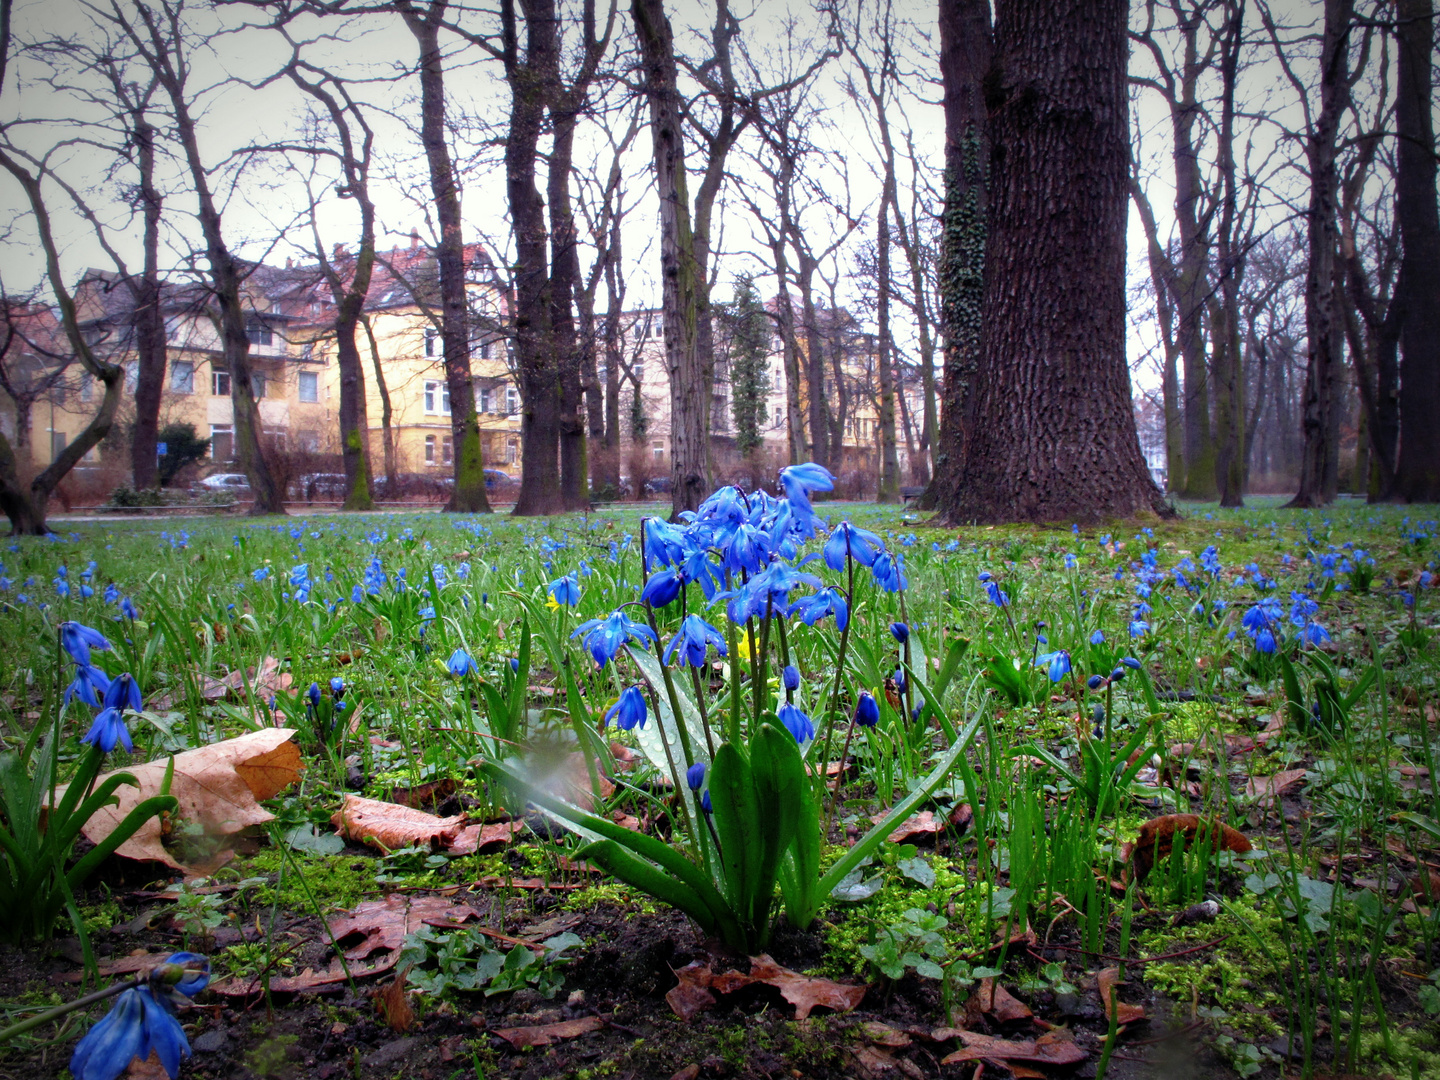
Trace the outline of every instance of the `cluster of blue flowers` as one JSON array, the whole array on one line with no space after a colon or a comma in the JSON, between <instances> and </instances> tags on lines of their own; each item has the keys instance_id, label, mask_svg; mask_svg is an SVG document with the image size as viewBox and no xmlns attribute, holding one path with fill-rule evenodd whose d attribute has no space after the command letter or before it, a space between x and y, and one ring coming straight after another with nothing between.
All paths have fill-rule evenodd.
<instances>
[{"instance_id":1,"label":"cluster of blue flowers","mask_svg":"<svg viewBox=\"0 0 1440 1080\"><path fill-rule=\"evenodd\" d=\"M108 639L97 630L75 621L67 621L60 625L60 642L75 668L75 676L63 695L66 704L76 699L89 706L100 710L82 741L96 746L105 753L112 751L118 742L128 752L133 750L133 744L123 717L124 710L138 711L142 703L142 696L138 685L129 673L122 673L111 680L102 669L92 663L92 651L108 651L112 647Z\"/></svg>"},{"instance_id":2,"label":"cluster of blue flowers","mask_svg":"<svg viewBox=\"0 0 1440 1080\"><path fill-rule=\"evenodd\" d=\"M154 1053L172 1080L178 1076L181 1059L191 1055L189 1043L175 1013L182 998L191 998L208 984L210 963L198 954L179 951L153 970L145 984L121 991L109 1013L80 1040L73 1052L68 1068L75 1080L116 1080L136 1058L145 1061Z\"/></svg>"}]
</instances>

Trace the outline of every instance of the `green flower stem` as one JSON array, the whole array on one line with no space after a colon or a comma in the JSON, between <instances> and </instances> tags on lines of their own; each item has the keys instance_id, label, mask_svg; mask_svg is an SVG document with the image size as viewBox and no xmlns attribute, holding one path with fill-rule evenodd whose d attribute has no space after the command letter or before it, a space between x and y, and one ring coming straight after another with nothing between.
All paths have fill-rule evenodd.
<instances>
[{"instance_id":1,"label":"green flower stem","mask_svg":"<svg viewBox=\"0 0 1440 1080\"><path fill-rule=\"evenodd\" d=\"M848 580L846 594L846 600L849 617L842 632L836 660L836 669L830 704L826 720L826 732L817 789L823 794L828 769L834 724L839 711L839 697L842 683L850 629L856 617L854 601L854 564L850 554L848 534L846 540L847 547L846 558ZM827 835L830 817L827 811L826 830Z\"/></svg>"},{"instance_id":2,"label":"green flower stem","mask_svg":"<svg viewBox=\"0 0 1440 1080\"><path fill-rule=\"evenodd\" d=\"M0 1044L15 1037L122 992L145 984L148 980L148 976L138 976L83 996L72 1001L50 1009L10 1026L0 1031Z\"/></svg>"}]
</instances>

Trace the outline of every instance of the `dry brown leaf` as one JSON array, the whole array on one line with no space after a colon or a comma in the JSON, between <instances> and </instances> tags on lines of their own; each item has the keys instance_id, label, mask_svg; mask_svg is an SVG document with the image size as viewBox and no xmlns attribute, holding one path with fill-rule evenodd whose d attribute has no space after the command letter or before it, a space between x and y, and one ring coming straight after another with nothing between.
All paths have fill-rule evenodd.
<instances>
[{"instance_id":1,"label":"dry brown leaf","mask_svg":"<svg viewBox=\"0 0 1440 1080\"><path fill-rule=\"evenodd\" d=\"M941 1060L942 1066L986 1059L1008 1063L1014 1061L1057 1066L1078 1064L1086 1059L1087 1054L1075 1044L1070 1033L1064 1029L1054 1029L1033 1040L1008 1040L964 1030L953 1033L966 1045Z\"/></svg>"},{"instance_id":2,"label":"dry brown leaf","mask_svg":"<svg viewBox=\"0 0 1440 1080\"><path fill-rule=\"evenodd\" d=\"M1307 770L1301 768L1283 771L1268 777L1251 777L1247 782L1244 794L1245 799L1252 799L1263 805L1273 803L1276 798L1284 793L1304 779Z\"/></svg>"},{"instance_id":3,"label":"dry brown leaf","mask_svg":"<svg viewBox=\"0 0 1440 1080\"><path fill-rule=\"evenodd\" d=\"M677 976L703 989L709 988L721 993L730 993L756 983L768 985L779 990L783 998L795 1006L797 1020L805 1019L814 1008L822 1006L840 1012L853 1010L863 998L869 986L838 983L827 979L806 976L782 967L766 954L751 958L750 973L728 972L716 975L701 965L692 964L676 972Z\"/></svg>"},{"instance_id":4,"label":"dry brown leaf","mask_svg":"<svg viewBox=\"0 0 1440 1080\"><path fill-rule=\"evenodd\" d=\"M137 1056L132 1058L124 1075L131 1080L169 1080L169 1074L155 1050L151 1050L149 1056L143 1060Z\"/></svg>"},{"instance_id":5,"label":"dry brown leaf","mask_svg":"<svg viewBox=\"0 0 1440 1080\"><path fill-rule=\"evenodd\" d=\"M875 1045L896 1048L909 1047L913 1041L910 1035L886 1024L876 1021L867 1021L858 1026L860 1031L867 1040Z\"/></svg>"},{"instance_id":6,"label":"dry brown leaf","mask_svg":"<svg viewBox=\"0 0 1440 1080\"><path fill-rule=\"evenodd\" d=\"M991 978L981 979L977 992L971 999L980 1012L990 1015L999 1023L1003 1023L1030 1019L1033 1015L1032 1011Z\"/></svg>"},{"instance_id":7,"label":"dry brown leaf","mask_svg":"<svg viewBox=\"0 0 1440 1080\"><path fill-rule=\"evenodd\" d=\"M409 970L408 966L397 971L393 979L374 994L377 1010L390 1028L401 1035L414 1025L416 1018L405 991L406 978Z\"/></svg>"},{"instance_id":8,"label":"dry brown leaf","mask_svg":"<svg viewBox=\"0 0 1440 1080\"><path fill-rule=\"evenodd\" d=\"M604 1026L604 1020L596 1016L586 1016L575 1019L548 1024L495 1030L494 1034L508 1042L517 1049L546 1046L560 1040L571 1039L598 1030Z\"/></svg>"},{"instance_id":9,"label":"dry brown leaf","mask_svg":"<svg viewBox=\"0 0 1440 1080\"><path fill-rule=\"evenodd\" d=\"M338 946L359 935L362 940L346 949L345 956L348 960L364 959L382 948L398 952L406 936L424 925L453 928L479 916L468 904L439 896L393 894L382 900L361 902L353 911L332 918L329 923L330 934Z\"/></svg>"},{"instance_id":10,"label":"dry brown leaf","mask_svg":"<svg viewBox=\"0 0 1440 1080\"><path fill-rule=\"evenodd\" d=\"M299 779L304 767L298 746L292 741L294 729L268 728L175 755L170 793L178 800L177 816L202 828L208 837L226 837L274 818L258 804ZM167 758L124 769L135 777L139 786L121 785L115 792L119 804L103 807L84 825L84 836L97 845L111 833L140 801L159 794L169 762ZM205 868L181 864L162 844L162 821L153 817L116 849L118 854L137 860L154 860L186 872L214 869L228 860L231 853L223 848ZM64 792L63 786L56 791L57 800ZM96 780L98 784L111 774L106 773Z\"/></svg>"},{"instance_id":11,"label":"dry brown leaf","mask_svg":"<svg viewBox=\"0 0 1440 1080\"><path fill-rule=\"evenodd\" d=\"M409 788L395 787L387 795L388 801L404 806L415 808L436 805L454 795L457 789L456 783L451 777Z\"/></svg>"},{"instance_id":12,"label":"dry brown leaf","mask_svg":"<svg viewBox=\"0 0 1440 1080\"><path fill-rule=\"evenodd\" d=\"M697 960L679 969L672 969L678 980L677 985L666 993L666 1000L677 1016L687 1023L697 1014L715 1003L716 999L708 987L712 974L707 966Z\"/></svg>"},{"instance_id":13,"label":"dry brown leaf","mask_svg":"<svg viewBox=\"0 0 1440 1080\"><path fill-rule=\"evenodd\" d=\"M1180 835L1185 838L1187 849L1193 848L1202 831L1214 840L1206 840L1207 845L1213 843L1221 849L1243 854L1251 851L1251 844L1244 834L1213 819L1207 819L1191 814L1174 814L1152 819L1144 824L1136 841L1122 849L1122 859L1128 859L1133 879L1143 881L1156 861L1168 858L1173 847L1175 836Z\"/></svg>"},{"instance_id":14,"label":"dry brown leaf","mask_svg":"<svg viewBox=\"0 0 1440 1080\"><path fill-rule=\"evenodd\" d=\"M346 794L341 809L330 819L340 834L348 839L370 844L387 851L414 846L426 846L436 849L447 846L457 839L465 815L443 818L407 806Z\"/></svg>"},{"instance_id":15,"label":"dry brown leaf","mask_svg":"<svg viewBox=\"0 0 1440 1080\"><path fill-rule=\"evenodd\" d=\"M693 1063L679 1070L671 1076L670 1080L697 1080L700 1074L700 1065Z\"/></svg>"},{"instance_id":16,"label":"dry brown leaf","mask_svg":"<svg viewBox=\"0 0 1440 1080\"><path fill-rule=\"evenodd\" d=\"M933 837L941 832L945 826L945 819L937 819L931 810L925 810L903 821L888 837L889 841L895 843L902 843L914 837L927 836ZM883 820L884 815L882 814L874 820Z\"/></svg>"},{"instance_id":17,"label":"dry brown leaf","mask_svg":"<svg viewBox=\"0 0 1440 1080\"><path fill-rule=\"evenodd\" d=\"M201 696L208 702L243 696L248 678L252 702L266 703L279 692L288 690L293 681L291 673L279 671L280 661L272 656L265 656L258 666L249 668L243 673L238 669L220 678L198 674ZM159 710L171 709L184 700L183 690L177 687L157 695L150 704L151 708Z\"/></svg>"},{"instance_id":18,"label":"dry brown leaf","mask_svg":"<svg viewBox=\"0 0 1440 1080\"><path fill-rule=\"evenodd\" d=\"M473 854L493 844L509 843L517 833L525 827L522 821L508 821L488 825L474 824L463 827L449 843L447 850L450 854L459 856Z\"/></svg>"},{"instance_id":19,"label":"dry brown leaf","mask_svg":"<svg viewBox=\"0 0 1440 1080\"><path fill-rule=\"evenodd\" d=\"M1118 967L1113 966L1101 970L1097 976L1097 986L1106 1018L1115 1020L1118 1025L1124 1025L1145 1019L1145 1011L1142 1006L1127 1004L1115 998L1112 1011L1112 993L1120 980Z\"/></svg>"},{"instance_id":20,"label":"dry brown leaf","mask_svg":"<svg viewBox=\"0 0 1440 1080\"><path fill-rule=\"evenodd\" d=\"M893 1054L886 1050L863 1044L850 1048L851 1053L862 1070L868 1075L876 1075L886 1073L898 1068L897 1062Z\"/></svg>"}]
</instances>

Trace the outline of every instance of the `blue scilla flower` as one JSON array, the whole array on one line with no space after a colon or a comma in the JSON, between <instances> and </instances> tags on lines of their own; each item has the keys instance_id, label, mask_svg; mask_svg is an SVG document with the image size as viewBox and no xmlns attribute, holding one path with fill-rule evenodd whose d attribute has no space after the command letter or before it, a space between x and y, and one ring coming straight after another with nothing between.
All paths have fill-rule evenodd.
<instances>
[{"instance_id":1,"label":"blue scilla flower","mask_svg":"<svg viewBox=\"0 0 1440 1080\"><path fill-rule=\"evenodd\" d=\"M696 762L687 769L686 774L687 785L691 791L700 791L704 784L707 767L704 762Z\"/></svg>"},{"instance_id":2,"label":"blue scilla flower","mask_svg":"<svg viewBox=\"0 0 1440 1080\"><path fill-rule=\"evenodd\" d=\"M881 552L877 556L871 568L875 583L887 592L895 592L903 590L909 586L903 571L903 555L892 556L887 552Z\"/></svg>"},{"instance_id":3,"label":"blue scilla flower","mask_svg":"<svg viewBox=\"0 0 1440 1080\"><path fill-rule=\"evenodd\" d=\"M110 1011L77 1043L68 1066L75 1080L114 1080L127 1070L133 1059L146 1060L153 1051L172 1080L178 1076L181 1059L190 1056L188 1041L174 1013L178 996L192 997L208 984L209 963L195 953L172 953L167 962L154 968L149 984L129 989L118 994Z\"/></svg>"},{"instance_id":4,"label":"blue scilla flower","mask_svg":"<svg viewBox=\"0 0 1440 1080\"><path fill-rule=\"evenodd\" d=\"M825 617L833 615L838 629L842 631L848 626L849 608L844 595L840 590L830 587L821 590L813 595L802 598L789 606L786 614L793 617L797 615L806 625L812 626Z\"/></svg>"},{"instance_id":5,"label":"blue scilla flower","mask_svg":"<svg viewBox=\"0 0 1440 1080\"><path fill-rule=\"evenodd\" d=\"M596 618L582 624L572 633L571 638L582 637L584 645L599 666L607 665L627 641L637 641L658 644L655 634L650 628L630 619L620 610L602 619Z\"/></svg>"},{"instance_id":6,"label":"blue scilla flower","mask_svg":"<svg viewBox=\"0 0 1440 1080\"><path fill-rule=\"evenodd\" d=\"M549 582L547 586L547 591L550 597L558 604L568 606L574 606L578 604L580 599L580 589L576 575L571 573Z\"/></svg>"},{"instance_id":7,"label":"blue scilla flower","mask_svg":"<svg viewBox=\"0 0 1440 1080\"><path fill-rule=\"evenodd\" d=\"M451 655L446 663L446 667L452 676L461 677L476 673L478 669L475 661L467 651L462 648L457 648Z\"/></svg>"},{"instance_id":8,"label":"blue scilla flower","mask_svg":"<svg viewBox=\"0 0 1440 1080\"><path fill-rule=\"evenodd\" d=\"M263 566L252 571L252 578L257 583L262 582L268 578L271 574L271 568L267 566Z\"/></svg>"},{"instance_id":9,"label":"blue scilla flower","mask_svg":"<svg viewBox=\"0 0 1440 1080\"><path fill-rule=\"evenodd\" d=\"M647 570L660 566L673 565L682 562L690 551L692 546L683 529L656 517L645 518L643 529L645 544L645 561Z\"/></svg>"},{"instance_id":10,"label":"blue scilla flower","mask_svg":"<svg viewBox=\"0 0 1440 1080\"><path fill-rule=\"evenodd\" d=\"M842 521L831 534L823 548L824 562L833 570L841 570L845 568L847 553L851 559L863 566L872 567L877 555L884 550L883 542L877 534Z\"/></svg>"},{"instance_id":11,"label":"blue scilla flower","mask_svg":"<svg viewBox=\"0 0 1440 1080\"><path fill-rule=\"evenodd\" d=\"M895 640L902 645L906 643L910 635L910 631L908 625L902 622L890 623L890 631Z\"/></svg>"},{"instance_id":12,"label":"blue scilla flower","mask_svg":"<svg viewBox=\"0 0 1440 1080\"><path fill-rule=\"evenodd\" d=\"M312 707L318 707L321 701L321 691L317 681L312 683L306 692L306 696L309 702Z\"/></svg>"},{"instance_id":13,"label":"blue scilla flower","mask_svg":"<svg viewBox=\"0 0 1440 1080\"><path fill-rule=\"evenodd\" d=\"M755 577L740 591L747 594L746 615L765 615L768 610L774 613L780 613L786 610L791 592L802 584L819 588L823 583L819 577L777 560ZM733 619L738 623L744 619Z\"/></svg>"},{"instance_id":14,"label":"blue scilla flower","mask_svg":"<svg viewBox=\"0 0 1440 1080\"><path fill-rule=\"evenodd\" d=\"M759 573L770 561L774 549L769 534L760 528L747 524L740 524L726 538L721 549L721 567L733 574L742 572Z\"/></svg>"},{"instance_id":15,"label":"blue scilla flower","mask_svg":"<svg viewBox=\"0 0 1440 1080\"><path fill-rule=\"evenodd\" d=\"M129 672L118 674L104 692L102 703L105 708L126 709L139 712L142 704L142 696L139 686Z\"/></svg>"},{"instance_id":16,"label":"blue scilla flower","mask_svg":"<svg viewBox=\"0 0 1440 1080\"><path fill-rule=\"evenodd\" d=\"M81 741L93 745L105 753L110 753L118 742L128 752L133 751L133 743L119 708L105 707L97 714L91 726Z\"/></svg>"},{"instance_id":17,"label":"blue scilla flower","mask_svg":"<svg viewBox=\"0 0 1440 1080\"><path fill-rule=\"evenodd\" d=\"M1091 645L1099 645L1103 643L1105 639L1102 631L1098 629L1090 636L1089 641Z\"/></svg>"},{"instance_id":18,"label":"blue scilla flower","mask_svg":"<svg viewBox=\"0 0 1440 1080\"><path fill-rule=\"evenodd\" d=\"M808 716L796 706L788 702L781 705L777 712L777 716L781 723L792 735L798 743L803 744L812 739L815 733L814 725Z\"/></svg>"},{"instance_id":19,"label":"blue scilla flower","mask_svg":"<svg viewBox=\"0 0 1440 1080\"><path fill-rule=\"evenodd\" d=\"M641 594L641 599L651 607L662 608L674 602L679 596L684 586L684 577L679 567L667 567L651 574Z\"/></svg>"},{"instance_id":20,"label":"blue scilla flower","mask_svg":"<svg viewBox=\"0 0 1440 1080\"><path fill-rule=\"evenodd\" d=\"M343 696L345 689L345 684L343 678L337 676L330 678L329 685L332 695L337 699Z\"/></svg>"},{"instance_id":21,"label":"blue scilla flower","mask_svg":"<svg viewBox=\"0 0 1440 1080\"><path fill-rule=\"evenodd\" d=\"M853 715L853 719L856 724L866 727L873 727L878 723L880 716L877 700L868 692L862 691L859 696Z\"/></svg>"},{"instance_id":22,"label":"blue scilla flower","mask_svg":"<svg viewBox=\"0 0 1440 1080\"><path fill-rule=\"evenodd\" d=\"M1071 671L1071 661L1069 651L1061 649L1041 654L1035 658L1035 667L1046 667L1048 676L1051 682L1056 683L1060 682Z\"/></svg>"},{"instance_id":23,"label":"blue scilla flower","mask_svg":"<svg viewBox=\"0 0 1440 1080\"><path fill-rule=\"evenodd\" d=\"M707 601L712 601L723 584L721 569L716 563L709 559L705 550L697 547L685 559L681 567L684 580L688 583L700 583Z\"/></svg>"},{"instance_id":24,"label":"blue scilla flower","mask_svg":"<svg viewBox=\"0 0 1440 1080\"><path fill-rule=\"evenodd\" d=\"M787 665L783 668L782 675L782 682L786 690L791 691L798 689L801 679L798 669L793 665Z\"/></svg>"},{"instance_id":25,"label":"blue scilla flower","mask_svg":"<svg viewBox=\"0 0 1440 1080\"><path fill-rule=\"evenodd\" d=\"M63 701L67 704L76 697L85 704L93 708L101 708L101 698L108 690L111 682L108 676L99 668L89 664L77 664L75 677L65 691Z\"/></svg>"},{"instance_id":26,"label":"blue scilla flower","mask_svg":"<svg viewBox=\"0 0 1440 1080\"><path fill-rule=\"evenodd\" d=\"M352 588L350 598L350 603L358 605L364 602L364 592L361 585L357 583Z\"/></svg>"},{"instance_id":27,"label":"blue scilla flower","mask_svg":"<svg viewBox=\"0 0 1440 1080\"><path fill-rule=\"evenodd\" d=\"M632 685L624 690L614 705L605 713L601 727L608 725L613 718L616 722L618 727L623 730L631 730L638 726L643 727L647 717L647 709L644 697L639 687Z\"/></svg>"},{"instance_id":28,"label":"blue scilla flower","mask_svg":"<svg viewBox=\"0 0 1440 1080\"><path fill-rule=\"evenodd\" d=\"M1253 635L1253 643L1258 652L1269 654L1275 653L1277 649L1277 642L1273 632L1267 627L1263 627Z\"/></svg>"},{"instance_id":29,"label":"blue scilla flower","mask_svg":"<svg viewBox=\"0 0 1440 1080\"><path fill-rule=\"evenodd\" d=\"M292 568L289 577L290 583L292 587L299 588L305 585L309 582L309 567L308 563L300 563Z\"/></svg>"},{"instance_id":30,"label":"blue scilla flower","mask_svg":"<svg viewBox=\"0 0 1440 1080\"><path fill-rule=\"evenodd\" d=\"M671 664L678 650L680 654L679 664L683 666L700 667L704 665L709 647L713 645L720 656L726 655L727 650L725 641L719 630L696 615L691 614L684 619L675 637L665 650L663 659L666 664Z\"/></svg>"},{"instance_id":31,"label":"blue scilla flower","mask_svg":"<svg viewBox=\"0 0 1440 1080\"><path fill-rule=\"evenodd\" d=\"M824 466L811 462L786 467L780 470L779 481L787 500L796 506L807 510L811 508L810 495L818 491L831 491L834 487L834 477Z\"/></svg>"},{"instance_id":32,"label":"blue scilla flower","mask_svg":"<svg viewBox=\"0 0 1440 1080\"><path fill-rule=\"evenodd\" d=\"M107 651L111 649L111 643L99 631L75 621L67 621L60 624L60 638L62 647L77 665L89 666L91 662L91 650L100 651Z\"/></svg>"},{"instance_id":33,"label":"blue scilla flower","mask_svg":"<svg viewBox=\"0 0 1440 1080\"><path fill-rule=\"evenodd\" d=\"M113 604L117 603L121 595L118 585L112 582L105 589L102 598L106 604Z\"/></svg>"},{"instance_id":34,"label":"blue scilla flower","mask_svg":"<svg viewBox=\"0 0 1440 1080\"><path fill-rule=\"evenodd\" d=\"M1093 674L1087 680L1086 686L1093 691L1101 688L1105 681L1105 677L1099 674Z\"/></svg>"}]
</instances>

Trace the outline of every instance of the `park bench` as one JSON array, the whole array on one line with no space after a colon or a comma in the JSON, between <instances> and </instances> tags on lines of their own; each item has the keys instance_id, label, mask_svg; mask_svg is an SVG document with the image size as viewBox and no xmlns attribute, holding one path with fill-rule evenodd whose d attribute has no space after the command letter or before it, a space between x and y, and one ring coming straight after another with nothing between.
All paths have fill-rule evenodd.
<instances>
[{"instance_id":1,"label":"park bench","mask_svg":"<svg viewBox=\"0 0 1440 1080\"><path fill-rule=\"evenodd\" d=\"M904 506L908 507L913 502L917 502L924 494L927 489L925 486L902 486L899 490L902 500Z\"/></svg>"}]
</instances>

